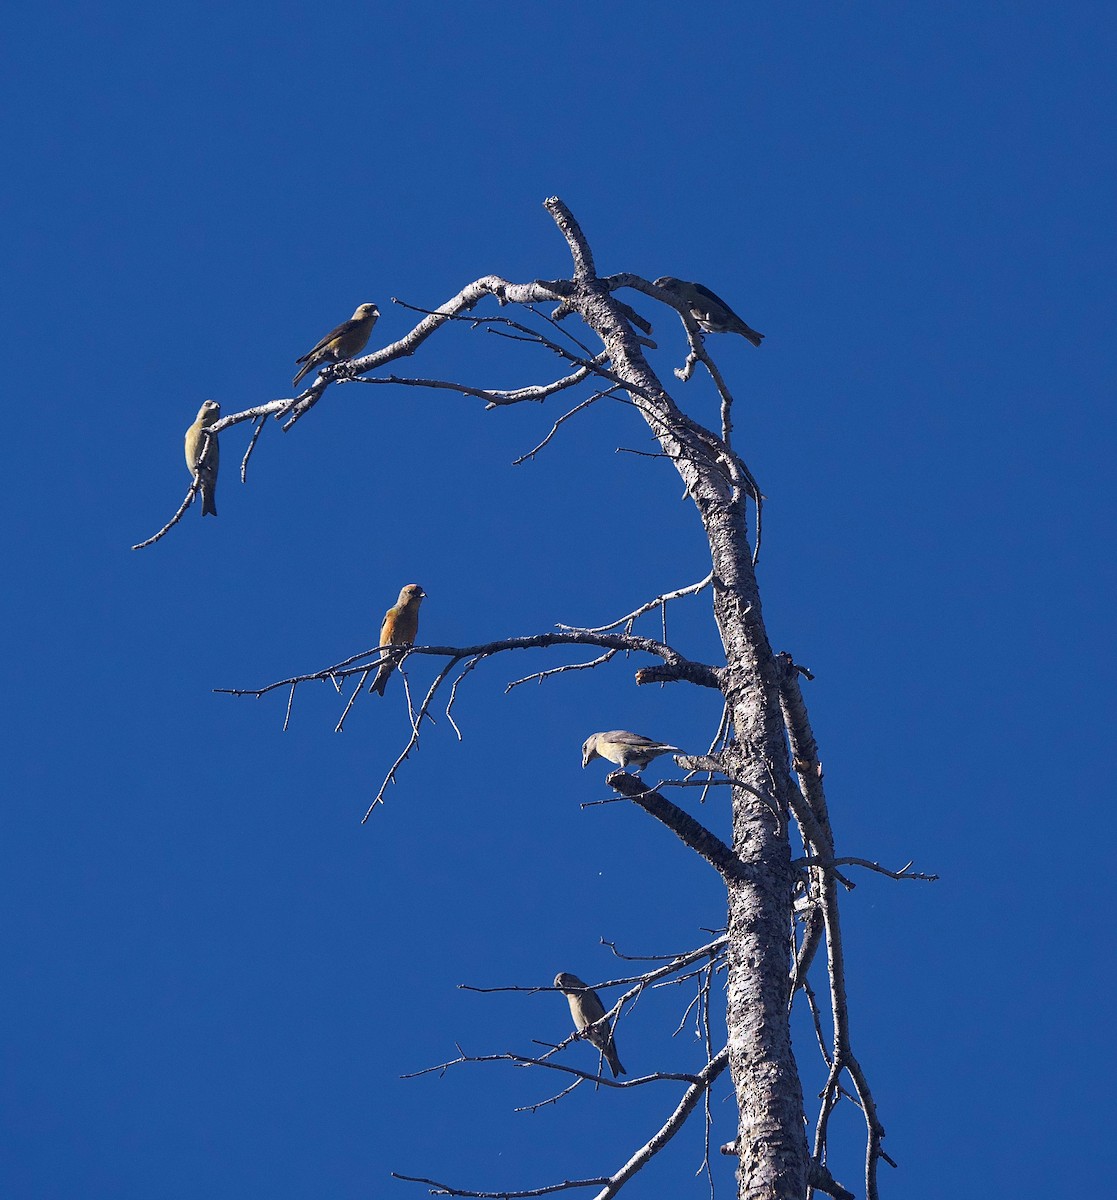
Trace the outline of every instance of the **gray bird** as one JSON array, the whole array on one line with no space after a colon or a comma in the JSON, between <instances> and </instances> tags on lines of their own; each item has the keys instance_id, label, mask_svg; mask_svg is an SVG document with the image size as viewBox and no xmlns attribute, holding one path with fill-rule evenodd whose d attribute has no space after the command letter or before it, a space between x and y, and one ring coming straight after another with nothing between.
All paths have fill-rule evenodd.
<instances>
[{"instance_id":1,"label":"gray bird","mask_svg":"<svg viewBox=\"0 0 1117 1200\"><path fill-rule=\"evenodd\" d=\"M759 347L764 336L750 327L715 293L698 283L683 281L673 277L662 277L654 281L655 285L673 294L688 306L692 315L704 333L737 333L749 340L754 346Z\"/></svg>"},{"instance_id":2,"label":"gray bird","mask_svg":"<svg viewBox=\"0 0 1117 1200\"><path fill-rule=\"evenodd\" d=\"M584 769L593 759L600 757L616 764L625 770L631 764L636 764L637 773L657 756L680 751L678 747L653 740L630 731L613 730L592 734L584 743L582 749L582 765Z\"/></svg>"},{"instance_id":3,"label":"gray bird","mask_svg":"<svg viewBox=\"0 0 1117 1200\"><path fill-rule=\"evenodd\" d=\"M197 474L199 478L203 515L217 515L215 504L215 493L219 463L218 434L209 435L204 457L202 458L202 448L206 441L206 429L220 418L220 405L214 401L206 400L202 405L193 424L187 430L185 436L185 460L191 475Z\"/></svg>"},{"instance_id":4,"label":"gray bird","mask_svg":"<svg viewBox=\"0 0 1117 1200\"><path fill-rule=\"evenodd\" d=\"M620 1061L613 1041L612 1032L604 1018L606 1011L598 995L580 979L571 973L561 972L555 977L554 987L563 992L567 999L575 1026L579 1033L585 1033L586 1038L604 1055L614 1077L627 1073Z\"/></svg>"},{"instance_id":5,"label":"gray bird","mask_svg":"<svg viewBox=\"0 0 1117 1200\"><path fill-rule=\"evenodd\" d=\"M303 364L293 380L293 385L297 386L300 380L312 369L320 365L354 358L365 346L379 315L378 307L373 303L363 303L357 307L352 317L329 332L306 354L295 360L297 364Z\"/></svg>"}]
</instances>

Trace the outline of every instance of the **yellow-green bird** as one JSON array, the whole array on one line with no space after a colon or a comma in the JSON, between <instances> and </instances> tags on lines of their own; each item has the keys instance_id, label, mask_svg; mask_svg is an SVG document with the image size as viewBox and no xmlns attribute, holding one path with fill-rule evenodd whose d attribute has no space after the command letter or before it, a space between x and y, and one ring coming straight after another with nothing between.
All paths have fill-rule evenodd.
<instances>
[{"instance_id":1,"label":"yellow-green bird","mask_svg":"<svg viewBox=\"0 0 1117 1200\"><path fill-rule=\"evenodd\" d=\"M357 308L352 317L329 332L306 354L296 360L296 364L303 364L293 379L293 385L297 385L310 370L324 363L343 361L355 357L365 346L379 315L378 307L373 303L362 303Z\"/></svg>"},{"instance_id":2,"label":"yellow-green bird","mask_svg":"<svg viewBox=\"0 0 1117 1200\"><path fill-rule=\"evenodd\" d=\"M396 605L386 611L380 630L379 647L410 645L414 643L417 636L420 604L426 595L420 585L412 583L401 588ZM399 660L400 655L392 655L381 663L369 690L383 696L389 678Z\"/></svg>"},{"instance_id":3,"label":"yellow-green bird","mask_svg":"<svg viewBox=\"0 0 1117 1200\"><path fill-rule=\"evenodd\" d=\"M674 277L661 277L654 281L654 285L670 292L686 304L701 330L708 333L738 333L757 347L761 345L764 335L752 329L719 297L700 283L683 281Z\"/></svg>"},{"instance_id":4,"label":"yellow-green bird","mask_svg":"<svg viewBox=\"0 0 1117 1200\"><path fill-rule=\"evenodd\" d=\"M575 1026L604 1056L614 1077L627 1073L620 1061L615 1047L611 1029L604 1019L606 1011L597 993L576 976L570 973L562 972L555 976L554 986L566 996Z\"/></svg>"},{"instance_id":5,"label":"yellow-green bird","mask_svg":"<svg viewBox=\"0 0 1117 1200\"><path fill-rule=\"evenodd\" d=\"M193 424L187 430L185 436L185 457L188 468L192 476L197 473L200 483L203 515L217 515L215 504L215 494L219 463L218 434L210 434L203 459L202 452L206 437L205 430L220 418L220 405L212 400L206 400L202 405Z\"/></svg>"},{"instance_id":6,"label":"yellow-green bird","mask_svg":"<svg viewBox=\"0 0 1117 1200\"><path fill-rule=\"evenodd\" d=\"M680 751L677 746L656 741L639 734L623 730L613 730L592 734L582 745L582 765L584 769L593 760L599 757L614 763L624 769L635 762L637 773L657 756Z\"/></svg>"}]
</instances>

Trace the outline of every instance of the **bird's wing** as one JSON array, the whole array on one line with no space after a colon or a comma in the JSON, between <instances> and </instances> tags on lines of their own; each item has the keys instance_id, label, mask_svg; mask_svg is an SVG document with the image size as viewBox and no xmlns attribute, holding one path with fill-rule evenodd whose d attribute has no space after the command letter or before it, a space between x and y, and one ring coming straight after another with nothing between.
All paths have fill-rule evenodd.
<instances>
[{"instance_id":1,"label":"bird's wing","mask_svg":"<svg viewBox=\"0 0 1117 1200\"><path fill-rule=\"evenodd\" d=\"M385 645L391 644L395 641L394 634L397 614L397 610L394 606L386 612L381 624L379 638L379 645Z\"/></svg>"},{"instance_id":2,"label":"bird's wing","mask_svg":"<svg viewBox=\"0 0 1117 1200\"><path fill-rule=\"evenodd\" d=\"M356 323L353 319L348 319L327 334L305 355L295 360L298 363L303 363L311 358L335 339L348 333Z\"/></svg>"},{"instance_id":3,"label":"bird's wing","mask_svg":"<svg viewBox=\"0 0 1117 1200\"><path fill-rule=\"evenodd\" d=\"M589 1025L604 1017L606 1011L597 993L588 987L582 995L582 1009Z\"/></svg>"},{"instance_id":4,"label":"bird's wing","mask_svg":"<svg viewBox=\"0 0 1117 1200\"><path fill-rule=\"evenodd\" d=\"M603 735L608 741L623 745L638 748L651 748L664 744L648 737L628 731L616 730Z\"/></svg>"},{"instance_id":5,"label":"bird's wing","mask_svg":"<svg viewBox=\"0 0 1117 1200\"><path fill-rule=\"evenodd\" d=\"M700 284L694 283L694 288L697 293L721 307L725 313L740 320L736 313L731 309L729 305L711 290Z\"/></svg>"}]
</instances>

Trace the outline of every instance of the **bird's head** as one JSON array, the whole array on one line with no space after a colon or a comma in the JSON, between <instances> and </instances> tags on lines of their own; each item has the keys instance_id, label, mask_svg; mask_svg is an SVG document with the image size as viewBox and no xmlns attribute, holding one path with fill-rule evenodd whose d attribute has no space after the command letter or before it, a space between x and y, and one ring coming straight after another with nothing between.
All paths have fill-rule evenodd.
<instances>
[{"instance_id":1,"label":"bird's head","mask_svg":"<svg viewBox=\"0 0 1117 1200\"><path fill-rule=\"evenodd\" d=\"M673 290L678 287L681 281L675 277L665 277L657 278L654 282L654 286L669 290Z\"/></svg>"},{"instance_id":2,"label":"bird's head","mask_svg":"<svg viewBox=\"0 0 1117 1200\"><path fill-rule=\"evenodd\" d=\"M353 320L366 320L371 319L375 320L379 315L379 311L375 303L363 303L358 306L353 315Z\"/></svg>"},{"instance_id":3,"label":"bird's head","mask_svg":"<svg viewBox=\"0 0 1117 1200\"><path fill-rule=\"evenodd\" d=\"M420 585L412 583L407 585L402 588L397 601L398 605L419 605L426 594Z\"/></svg>"},{"instance_id":4,"label":"bird's head","mask_svg":"<svg viewBox=\"0 0 1117 1200\"><path fill-rule=\"evenodd\" d=\"M197 415L197 421L203 425L210 425L217 421L220 417L220 405L216 402L212 400L206 400L202 405Z\"/></svg>"},{"instance_id":5,"label":"bird's head","mask_svg":"<svg viewBox=\"0 0 1117 1200\"><path fill-rule=\"evenodd\" d=\"M597 741L598 735L594 734L587 738L582 747L582 765L584 769L594 759L600 756L597 747Z\"/></svg>"},{"instance_id":6,"label":"bird's head","mask_svg":"<svg viewBox=\"0 0 1117 1200\"><path fill-rule=\"evenodd\" d=\"M561 972L556 975L553 986L557 989L565 992L587 987L582 980L573 974L565 972Z\"/></svg>"}]
</instances>

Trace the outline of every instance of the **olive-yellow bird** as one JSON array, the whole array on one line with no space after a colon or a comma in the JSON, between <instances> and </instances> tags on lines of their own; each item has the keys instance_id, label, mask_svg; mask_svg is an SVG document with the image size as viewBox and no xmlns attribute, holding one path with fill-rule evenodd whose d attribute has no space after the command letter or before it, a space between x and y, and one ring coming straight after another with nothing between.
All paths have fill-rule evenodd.
<instances>
[{"instance_id":1,"label":"olive-yellow bird","mask_svg":"<svg viewBox=\"0 0 1117 1200\"><path fill-rule=\"evenodd\" d=\"M417 636L420 604L426 595L420 585L412 583L401 588L396 605L386 611L380 630L379 643L380 648L413 644ZM370 690L383 695L389 678L401 656L394 654L381 663Z\"/></svg>"},{"instance_id":2,"label":"olive-yellow bird","mask_svg":"<svg viewBox=\"0 0 1117 1200\"><path fill-rule=\"evenodd\" d=\"M206 400L202 405L193 424L187 430L185 436L185 460L192 477L196 472L199 478L202 501L202 515L216 515L215 494L219 462L218 434L209 434L204 456L202 458L203 445L206 441L206 430L220 418L220 405L212 400Z\"/></svg>"},{"instance_id":3,"label":"olive-yellow bird","mask_svg":"<svg viewBox=\"0 0 1117 1200\"><path fill-rule=\"evenodd\" d=\"M655 280L655 285L669 291L686 305L701 329L708 333L738 333L757 347L761 345L764 335L752 329L719 297L700 283L683 281L673 277L662 277Z\"/></svg>"},{"instance_id":4,"label":"olive-yellow bird","mask_svg":"<svg viewBox=\"0 0 1117 1200\"><path fill-rule=\"evenodd\" d=\"M296 364L303 364L293 379L293 385L297 385L310 370L324 363L343 361L354 357L363 349L379 316L378 307L373 303L362 303L357 308L352 317L329 332L306 354L296 360Z\"/></svg>"},{"instance_id":5,"label":"olive-yellow bird","mask_svg":"<svg viewBox=\"0 0 1117 1200\"><path fill-rule=\"evenodd\" d=\"M626 770L631 763L636 763L637 773L657 756L679 751L677 746L655 741L639 734L623 730L614 730L592 734L584 743L582 749L582 765L584 769L594 759L599 757L612 762Z\"/></svg>"},{"instance_id":6,"label":"olive-yellow bird","mask_svg":"<svg viewBox=\"0 0 1117 1200\"><path fill-rule=\"evenodd\" d=\"M618 1056L610 1027L604 1019L606 1011L597 993L576 976L570 973L562 972L555 977L554 986L566 996L575 1026L604 1056L614 1077L627 1073Z\"/></svg>"}]
</instances>

